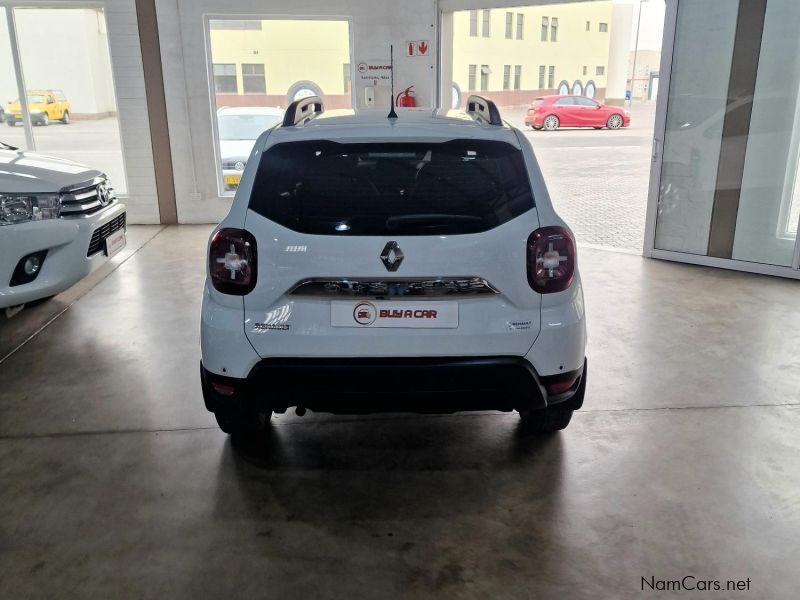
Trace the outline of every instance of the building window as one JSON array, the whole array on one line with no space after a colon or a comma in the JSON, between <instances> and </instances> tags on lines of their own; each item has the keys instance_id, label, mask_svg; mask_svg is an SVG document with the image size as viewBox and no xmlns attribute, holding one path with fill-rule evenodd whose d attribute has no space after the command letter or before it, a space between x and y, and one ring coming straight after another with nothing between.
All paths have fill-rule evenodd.
<instances>
[{"instance_id":1,"label":"building window","mask_svg":"<svg viewBox=\"0 0 800 600\"><path fill-rule=\"evenodd\" d=\"M514 74L514 90L521 90L521 72L522 66L516 64Z\"/></svg>"},{"instance_id":2,"label":"building window","mask_svg":"<svg viewBox=\"0 0 800 600\"><path fill-rule=\"evenodd\" d=\"M550 41L552 42L556 42L557 40L558 28L558 18L554 17L551 20L551 37Z\"/></svg>"},{"instance_id":3,"label":"building window","mask_svg":"<svg viewBox=\"0 0 800 600\"><path fill-rule=\"evenodd\" d=\"M482 37L490 37L490 10L482 10Z\"/></svg>"},{"instance_id":4,"label":"building window","mask_svg":"<svg viewBox=\"0 0 800 600\"><path fill-rule=\"evenodd\" d=\"M583 66L582 72L584 76L586 76L588 72L588 68L587 66Z\"/></svg>"},{"instance_id":5,"label":"building window","mask_svg":"<svg viewBox=\"0 0 800 600\"><path fill-rule=\"evenodd\" d=\"M540 65L539 68L539 72L538 89L545 89L545 82L546 68L544 65Z\"/></svg>"},{"instance_id":6,"label":"building window","mask_svg":"<svg viewBox=\"0 0 800 600\"><path fill-rule=\"evenodd\" d=\"M238 94L237 84L236 64L213 64L213 70L215 93L220 94Z\"/></svg>"},{"instance_id":7,"label":"building window","mask_svg":"<svg viewBox=\"0 0 800 600\"><path fill-rule=\"evenodd\" d=\"M470 24L469 27L469 35L472 37L478 37L478 10L470 10L469 13Z\"/></svg>"},{"instance_id":8,"label":"building window","mask_svg":"<svg viewBox=\"0 0 800 600\"><path fill-rule=\"evenodd\" d=\"M555 73L555 66L550 66L548 72L548 89L553 89L554 87Z\"/></svg>"},{"instance_id":9,"label":"building window","mask_svg":"<svg viewBox=\"0 0 800 600\"><path fill-rule=\"evenodd\" d=\"M242 64L243 90L244 94L266 94L265 72L263 64Z\"/></svg>"},{"instance_id":10,"label":"building window","mask_svg":"<svg viewBox=\"0 0 800 600\"><path fill-rule=\"evenodd\" d=\"M473 65L469 65L468 86L468 90L473 91L477 89L476 81L477 73L477 65Z\"/></svg>"},{"instance_id":11,"label":"building window","mask_svg":"<svg viewBox=\"0 0 800 600\"><path fill-rule=\"evenodd\" d=\"M599 23L599 32L608 32L608 24L606 23Z\"/></svg>"},{"instance_id":12,"label":"building window","mask_svg":"<svg viewBox=\"0 0 800 600\"><path fill-rule=\"evenodd\" d=\"M586 21L586 26L585 24L586 30L586 31L590 31L590 21Z\"/></svg>"},{"instance_id":13,"label":"building window","mask_svg":"<svg viewBox=\"0 0 800 600\"><path fill-rule=\"evenodd\" d=\"M520 40L524 39L524 13L517 13L516 39Z\"/></svg>"},{"instance_id":14,"label":"building window","mask_svg":"<svg viewBox=\"0 0 800 600\"><path fill-rule=\"evenodd\" d=\"M542 17L541 34L541 41L547 41L548 37L549 22L549 18L545 16L546 17Z\"/></svg>"},{"instance_id":15,"label":"building window","mask_svg":"<svg viewBox=\"0 0 800 600\"><path fill-rule=\"evenodd\" d=\"M481 65L480 91L484 91L488 90L489 84L489 78L490 70L489 65Z\"/></svg>"},{"instance_id":16,"label":"building window","mask_svg":"<svg viewBox=\"0 0 800 600\"><path fill-rule=\"evenodd\" d=\"M503 90L510 90L511 67L510 65L504 65L503 84Z\"/></svg>"},{"instance_id":17,"label":"building window","mask_svg":"<svg viewBox=\"0 0 800 600\"><path fill-rule=\"evenodd\" d=\"M596 74L597 76L601 76L605 74L605 67L603 66L597 66L596 69Z\"/></svg>"},{"instance_id":18,"label":"building window","mask_svg":"<svg viewBox=\"0 0 800 600\"><path fill-rule=\"evenodd\" d=\"M513 35L513 13L509 12L506 12L505 33L505 39L512 39Z\"/></svg>"}]
</instances>

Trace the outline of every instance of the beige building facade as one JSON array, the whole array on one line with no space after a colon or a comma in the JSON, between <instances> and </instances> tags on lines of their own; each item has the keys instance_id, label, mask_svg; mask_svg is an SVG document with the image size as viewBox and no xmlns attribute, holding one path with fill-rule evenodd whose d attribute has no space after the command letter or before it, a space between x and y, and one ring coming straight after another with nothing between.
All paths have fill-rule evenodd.
<instances>
[{"instance_id":1,"label":"beige building facade","mask_svg":"<svg viewBox=\"0 0 800 600\"><path fill-rule=\"evenodd\" d=\"M453 18L453 81L465 95L472 92L484 93L503 106L523 105L529 103L534 96L553 93L573 93L591 96L600 99L604 98L608 74L613 2L603 0L568 4L552 4L504 9L457 11Z\"/></svg>"},{"instance_id":2,"label":"beige building facade","mask_svg":"<svg viewBox=\"0 0 800 600\"><path fill-rule=\"evenodd\" d=\"M208 30L213 84L218 106L285 106L299 96L315 94L324 97L328 107L347 107L351 106L350 24L349 20L281 19L256 20L222 19L210 19Z\"/></svg>"}]
</instances>

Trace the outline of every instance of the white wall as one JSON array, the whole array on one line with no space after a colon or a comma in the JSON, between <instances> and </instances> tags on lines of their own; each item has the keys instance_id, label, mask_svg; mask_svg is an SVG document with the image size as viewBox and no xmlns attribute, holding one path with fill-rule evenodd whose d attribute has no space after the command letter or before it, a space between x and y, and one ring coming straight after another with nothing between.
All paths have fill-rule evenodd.
<instances>
[{"instance_id":1,"label":"white wall","mask_svg":"<svg viewBox=\"0 0 800 600\"><path fill-rule=\"evenodd\" d=\"M633 26L633 5L615 3L613 7L611 27L612 36L610 40L608 74L606 90L606 100L618 103L624 100L627 86L629 54L629 45L630 31Z\"/></svg>"},{"instance_id":2,"label":"white wall","mask_svg":"<svg viewBox=\"0 0 800 600\"><path fill-rule=\"evenodd\" d=\"M130 223L156 223L160 222L153 158L137 19L134 0L106 0L105 9L113 77L121 139L128 186L128 197L125 201L128 207L128 219Z\"/></svg>"},{"instance_id":3,"label":"white wall","mask_svg":"<svg viewBox=\"0 0 800 600\"><path fill-rule=\"evenodd\" d=\"M389 44L395 45L395 91L414 84L419 105L433 107L435 91L435 33L436 13L434 0L409 0L399 3L382 0L342 0L335 2L316 0L276 0L268 3L256 0L158 0L157 9L179 221L185 223L219 221L227 213L231 200L218 195L215 153L212 134L212 109L206 60L206 42L203 15L224 15L228 17L345 17L351 20L352 53L351 64L354 68L362 60L389 59ZM406 58L403 51L406 40L429 40L433 48L427 57ZM353 73L355 97L360 106L363 102L363 90L355 85L358 79ZM388 90L376 99L379 105L389 106Z\"/></svg>"}]
</instances>

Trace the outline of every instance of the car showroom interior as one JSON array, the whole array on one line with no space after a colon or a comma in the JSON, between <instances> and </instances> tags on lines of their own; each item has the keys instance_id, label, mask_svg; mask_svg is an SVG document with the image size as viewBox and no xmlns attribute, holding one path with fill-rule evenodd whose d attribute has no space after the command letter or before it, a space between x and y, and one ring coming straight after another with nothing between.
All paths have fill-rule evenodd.
<instances>
[{"instance_id":1,"label":"car showroom interior","mask_svg":"<svg viewBox=\"0 0 800 600\"><path fill-rule=\"evenodd\" d=\"M785 0L0 0L0 598L204 598L796 599L800 580L800 238L800 2Z\"/></svg>"}]
</instances>

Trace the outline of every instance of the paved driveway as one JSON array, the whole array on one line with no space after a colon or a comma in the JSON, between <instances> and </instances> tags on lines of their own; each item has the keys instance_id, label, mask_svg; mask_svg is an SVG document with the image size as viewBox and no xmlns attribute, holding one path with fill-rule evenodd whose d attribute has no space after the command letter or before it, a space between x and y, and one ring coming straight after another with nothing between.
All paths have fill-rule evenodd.
<instances>
[{"instance_id":1,"label":"paved driveway","mask_svg":"<svg viewBox=\"0 0 800 600\"><path fill-rule=\"evenodd\" d=\"M542 168L554 204L559 213L575 231L579 243L641 252L643 243L655 107L654 103L638 103L633 106L631 127L622 130L566 129L553 132L537 131L525 127L526 134L533 145ZM523 127L524 109L507 109L501 111L505 119L517 126Z\"/></svg>"}]
</instances>

